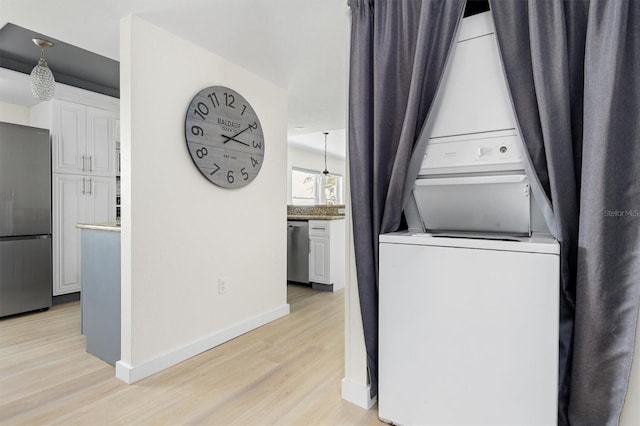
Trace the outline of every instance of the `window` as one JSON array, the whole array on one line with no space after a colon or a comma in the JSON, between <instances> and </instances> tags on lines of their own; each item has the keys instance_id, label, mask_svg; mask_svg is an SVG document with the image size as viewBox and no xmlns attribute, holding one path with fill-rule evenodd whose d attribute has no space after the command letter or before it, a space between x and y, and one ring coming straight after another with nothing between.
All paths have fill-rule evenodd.
<instances>
[{"instance_id":1,"label":"window","mask_svg":"<svg viewBox=\"0 0 640 426\"><path fill-rule=\"evenodd\" d=\"M327 204L334 205L343 203L342 194L342 176L333 174L326 177L319 171L297 168L292 169L291 185L292 189L292 205L310 205Z\"/></svg>"}]
</instances>

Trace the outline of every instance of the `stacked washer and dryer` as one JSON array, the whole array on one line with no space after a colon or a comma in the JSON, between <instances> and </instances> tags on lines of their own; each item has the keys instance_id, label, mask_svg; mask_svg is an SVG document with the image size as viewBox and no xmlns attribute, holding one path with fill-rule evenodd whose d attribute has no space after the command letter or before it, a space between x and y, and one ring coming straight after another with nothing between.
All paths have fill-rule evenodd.
<instances>
[{"instance_id":1,"label":"stacked washer and dryer","mask_svg":"<svg viewBox=\"0 0 640 426\"><path fill-rule=\"evenodd\" d=\"M420 151L420 172L405 213L410 230L380 236L379 301L379 418L395 424L446 425L556 425L557 413L559 265L559 245L550 234L530 188L521 139L503 73L491 13L487 12L463 19L458 36L423 137L427 138L424 156Z\"/></svg>"}]
</instances>

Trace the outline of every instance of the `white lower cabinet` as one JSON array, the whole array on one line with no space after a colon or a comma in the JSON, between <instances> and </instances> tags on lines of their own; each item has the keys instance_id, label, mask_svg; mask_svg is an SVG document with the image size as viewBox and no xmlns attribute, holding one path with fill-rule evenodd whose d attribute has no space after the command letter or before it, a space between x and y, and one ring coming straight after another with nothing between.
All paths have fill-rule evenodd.
<instances>
[{"instance_id":1,"label":"white lower cabinet","mask_svg":"<svg viewBox=\"0 0 640 426\"><path fill-rule=\"evenodd\" d=\"M87 183L89 207L89 216L86 222L93 223L113 223L116 219L115 199L116 195L116 180L112 177L105 177L93 176L87 178Z\"/></svg>"},{"instance_id":2,"label":"white lower cabinet","mask_svg":"<svg viewBox=\"0 0 640 426\"><path fill-rule=\"evenodd\" d=\"M54 174L53 179L53 275L53 296L80 291L81 287L80 272L80 230L75 226L79 223L90 223L111 222L115 220L115 178L109 177L87 176L68 174Z\"/></svg>"},{"instance_id":3,"label":"white lower cabinet","mask_svg":"<svg viewBox=\"0 0 640 426\"><path fill-rule=\"evenodd\" d=\"M315 237L310 236L309 243L310 243L309 262L309 281L324 284L331 284L330 277L330 254L329 239L328 237L314 236Z\"/></svg>"},{"instance_id":4,"label":"white lower cabinet","mask_svg":"<svg viewBox=\"0 0 640 426\"><path fill-rule=\"evenodd\" d=\"M342 218L337 220L309 220L309 241L310 245L309 260L309 282L327 285L331 285L333 290L336 290L344 287L345 279L345 247L346 243L345 236L345 222Z\"/></svg>"}]
</instances>

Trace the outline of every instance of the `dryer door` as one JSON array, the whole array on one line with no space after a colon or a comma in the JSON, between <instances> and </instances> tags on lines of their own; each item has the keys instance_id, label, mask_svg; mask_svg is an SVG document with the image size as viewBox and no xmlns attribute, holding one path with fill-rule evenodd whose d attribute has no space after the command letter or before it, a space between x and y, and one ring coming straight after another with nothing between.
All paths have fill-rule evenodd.
<instances>
[{"instance_id":1,"label":"dryer door","mask_svg":"<svg viewBox=\"0 0 640 426\"><path fill-rule=\"evenodd\" d=\"M530 235L530 204L528 180L526 174L511 174L505 175L450 177L419 178L414 187L414 195L424 228L430 232L454 232L507 233L515 235Z\"/></svg>"}]
</instances>

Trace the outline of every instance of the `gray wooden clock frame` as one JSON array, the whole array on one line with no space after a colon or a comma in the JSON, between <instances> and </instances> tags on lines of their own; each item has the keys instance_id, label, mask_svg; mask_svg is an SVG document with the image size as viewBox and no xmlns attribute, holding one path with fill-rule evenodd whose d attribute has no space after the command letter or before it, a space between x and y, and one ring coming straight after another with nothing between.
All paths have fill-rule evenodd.
<instances>
[{"instance_id":1,"label":"gray wooden clock frame","mask_svg":"<svg viewBox=\"0 0 640 426\"><path fill-rule=\"evenodd\" d=\"M201 90L191 101L187 109L185 120L185 140L191 159L203 176L216 185L225 188L240 188L253 181L261 169L264 158L265 147L263 130L259 118L251 105L244 97L234 90L223 86L212 86Z\"/></svg>"}]
</instances>

